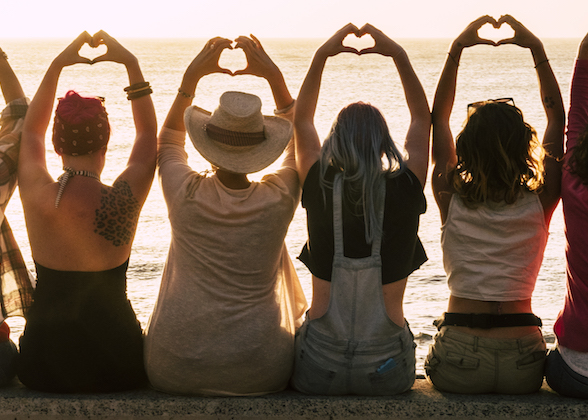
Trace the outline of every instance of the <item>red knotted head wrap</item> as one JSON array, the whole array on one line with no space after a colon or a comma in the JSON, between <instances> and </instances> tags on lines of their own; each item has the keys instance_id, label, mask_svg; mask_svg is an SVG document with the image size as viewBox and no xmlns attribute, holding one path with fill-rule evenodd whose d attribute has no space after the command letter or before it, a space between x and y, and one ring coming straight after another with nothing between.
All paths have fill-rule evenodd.
<instances>
[{"instance_id":1,"label":"red knotted head wrap","mask_svg":"<svg viewBox=\"0 0 588 420\"><path fill-rule=\"evenodd\" d=\"M53 131L53 142L55 150L58 154L77 156L90 154L107 146L110 134L110 127L105 109L100 99L83 97L73 91L68 91L64 98L60 99L56 110Z\"/></svg>"}]
</instances>

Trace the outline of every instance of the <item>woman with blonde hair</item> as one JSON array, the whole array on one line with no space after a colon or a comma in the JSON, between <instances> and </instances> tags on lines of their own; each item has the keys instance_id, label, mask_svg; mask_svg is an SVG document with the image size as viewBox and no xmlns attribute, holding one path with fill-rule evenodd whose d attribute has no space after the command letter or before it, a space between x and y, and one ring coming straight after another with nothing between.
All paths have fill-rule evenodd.
<instances>
[{"instance_id":1,"label":"woman with blonde hair","mask_svg":"<svg viewBox=\"0 0 588 420\"><path fill-rule=\"evenodd\" d=\"M370 395L391 395L409 390L415 379L415 346L412 334L404 317L402 302L408 276L426 261L426 255L417 234L419 218L427 206L422 192L427 173L430 124L429 107L423 90L404 49L372 25L366 24L361 30L350 24L340 30L317 50L298 97L294 124L298 173L303 186L302 205L306 208L309 237L300 257L312 273L313 299L304 324L297 334L295 371L291 382L295 388L305 393L337 395L347 394ZM340 53L377 54L392 58L399 73L411 117L405 143L407 157L403 158L393 141L384 118L378 108L361 102L348 105L339 113L321 149L314 121L322 75L327 59ZM368 33L375 41L374 47L360 51L342 45L343 39L350 34L361 36Z\"/></svg>"},{"instance_id":2,"label":"woman with blonde hair","mask_svg":"<svg viewBox=\"0 0 588 420\"><path fill-rule=\"evenodd\" d=\"M531 298L543 257L551 216L559 200L560 186L560 164L565 116L560 91L540 40L511 16L505 15L497 21L486 15L471 23L452 44L438 84L433 107L433 160L435 165L432 182L433 190L441 215L443 260L451 294L447 312L436 323L439 330L426 361L425 368L429 380L440 390L461 393L499 393L520 394L533 392L541 388L546 347L540 328L541 320L532 313ZM510 98L491 100L470 104L466 123L454 144L449 122L455 95L458 66L463 49L480 44L495 45L514 44L531 50L539 80L541 98L547 118L547 126L541 148L534 129L524 121L522 113ZM505 24L514 29L514 37L496 43L478 37L478 31L485 23L498 27Z\"/></svg>"}]
</instances>

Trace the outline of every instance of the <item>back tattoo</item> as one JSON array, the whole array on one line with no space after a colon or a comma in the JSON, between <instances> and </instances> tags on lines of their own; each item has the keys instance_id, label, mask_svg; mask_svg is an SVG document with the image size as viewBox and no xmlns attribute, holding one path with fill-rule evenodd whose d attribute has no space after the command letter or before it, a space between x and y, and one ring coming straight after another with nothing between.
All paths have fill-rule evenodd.
<instances>
[{"instance_id":1,"label":"back tattoo","mask_svg":"<svg viewBox=\"0 0 588 420\"><path fill-rule=\"evenodd\" d=\"M119 246L129 244L135 232L140 207L138 202L134 197L130 187L126 181L122 180L117 180L110 191L102 187L101 206L96 211L96 215L94 224L95 228L94 232L102 236L107 240L112 242L114 246Z\"/></svg>"}]
</instances>

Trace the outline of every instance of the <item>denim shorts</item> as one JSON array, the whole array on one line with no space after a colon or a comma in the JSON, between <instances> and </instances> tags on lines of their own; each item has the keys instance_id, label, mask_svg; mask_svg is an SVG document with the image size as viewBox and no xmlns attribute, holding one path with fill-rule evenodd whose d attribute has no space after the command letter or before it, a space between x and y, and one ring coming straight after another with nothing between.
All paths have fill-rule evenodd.
<instances>
[{"instance_id":1,"label":"denim shorts","mask_svg":"<svg viewBox=\"0 0 588 420\"><path fill-rule=\"evenodd\" d=\"M16 374L16 358L18 354L16 345L10 340L0 343L0 386L4 386L10 383Z\"/></svg>"},{"instance_id":2,"label":"denim shorts","mask_svg":"<svg viewBox=\"0 0 588 420\"><path fill-rule=\"evenodd\" d=\"M588 378L572 370L566 363L557 349L550 351L547 357L545 372L546 379L549 386L555 391L561 395L576 398L588 399Z\"/></svg>"},{"instance_id":3,"label":"denim shorts","mask_svg":"<svg viewBox=\"0 0 588 420\"><path fill-rule=\"evenodd\" d=\"M296 334L296 354L294 374L290 384L299 391L310 394L331 395L391 395L409 391L415 380L415 346L414 339L407 323L404 328L384 342L353 342L342 340L334 340L312 329L312 322L307 320Z\"/></svg>"},{"instance_id":4,"label":"denim shorts","mask_svg":"<svg viewBox=\"0 0 588 420\"><path fill-rule=\"evenodd\" d=\"M523 394L535 392L542 386L546 351L546 344L540 331L516 339L501 339L480 337L457 331L451 327L443 327L435 337L435 342L431 347L425 363L425 371L430 382L438 389L442 391L467 394L497 393L512 394Z\"/></svg>"}]
</instances>

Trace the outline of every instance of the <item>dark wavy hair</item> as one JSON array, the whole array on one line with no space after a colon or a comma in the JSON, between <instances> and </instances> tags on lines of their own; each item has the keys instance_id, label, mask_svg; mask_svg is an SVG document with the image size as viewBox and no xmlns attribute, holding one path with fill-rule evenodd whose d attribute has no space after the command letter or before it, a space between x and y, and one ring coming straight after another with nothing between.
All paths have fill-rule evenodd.
<instances>
[{"instance_id":1,"label":"dark wavy hair","mask_svg":"<svg viewBox=\"0 0 588 420\"><path fill-rule=\"evenodd\" d=\"M569 172L577 176L582 180L583 184L588 185L588 125L579 137L575 146L571 152L571 155L567 163Z\"/></svg>"},{"instance_id":2,"label":"dark wavy hair","mask_svg":"<svg viewBox=\"0 0 588 420\"><path fill-rule=\"evenodd\" d=\"M542 187L544 171L543 166L544 151L537 137L536 131L524 121L522 111L515 106L505 103L487 102L475 109L469 116L462 131L457 137L456 144L457 164L451 176L453 186L468 207L473 208L489 200L497 202L504 201L510 204L514 203L524 191L537 191Z\"/></svg>"},{"instance_id":3,"label":"dark wavy hair","mask_svg":"<svg viewBox=\"0 0 588 420\"><path fill-rule=\"evenodd\" d=\"M369 103L357 102L344 107L340 112L334 122L329 133L322 146L320 163L321 177L321 187L324 195L326 186L333 186L325 180L325 175L330 165L343 171L343 177L346 197L350 199L352 203L362 209L365 223L365 235L367 243L371 243L375 233L382 229L377 223L376 211L384 200L377 187L382 178L398 175L404 171L405 165L401 154L392 139L386 122L380 111Z\"/></svg>"}]
</instances>

